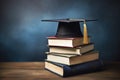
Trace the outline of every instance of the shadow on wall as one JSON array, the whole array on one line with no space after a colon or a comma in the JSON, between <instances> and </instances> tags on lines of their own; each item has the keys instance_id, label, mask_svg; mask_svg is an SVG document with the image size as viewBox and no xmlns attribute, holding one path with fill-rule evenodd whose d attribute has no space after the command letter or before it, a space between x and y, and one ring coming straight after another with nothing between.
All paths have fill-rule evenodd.
<instances>
[{"instance_id":1,"label":"shadow on wall","mask_svg":"<svg viewBox=\"0 0 120 80\"><path fill-rule=\"evenodd\" d=\"M87 18L87 19L91 18L93 19L97 17L98 21L93 23L88 23L88 32L91 37L92 35L92 40L95 44L96 49L101 52L100 53L100 58L104 60L115 60L119 61L119 50L118 48L120 47L119 43L120 39L117 35L119 34L119 18L120 10L119 5L117 1L109 0L100 0L102 1L94 0L81 0L77 1L73 0L59 0L61 1L53 0L18 0L20 1L12 0L0 0L0 51L0 61L43 61L46 57L45 52L48 51L47 43L47 39L46 37L55 35L57 27L57 23L50 23L48 22L44 23L40 21L43 19L49 19L76 18ZM81 23L81 27L82 29L82 25ZM115 47L111 47L111 45L113 46Z\"/></svg>"}]
</instances>

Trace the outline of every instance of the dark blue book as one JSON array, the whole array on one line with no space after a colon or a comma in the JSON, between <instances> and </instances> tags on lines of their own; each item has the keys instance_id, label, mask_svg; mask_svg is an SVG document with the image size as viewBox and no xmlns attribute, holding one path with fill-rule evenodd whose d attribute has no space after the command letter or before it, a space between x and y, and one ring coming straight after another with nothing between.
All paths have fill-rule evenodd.
<instances>
[{"instance_id":1,"label":"dark blue book","mask_svg":"<svg viewBox=\"0 0 120 80\"><path fill-rule=\"evenodd\" d=\"M99 60L93 60L95 61L91 61L84 63L70 66L58 63L47 61L45 61L45 69L46 69L58 75L63 77L74 76L75 75L88 73L93 72L99 71L103 69L103 62Z\"/></svg>"}]
</instances>

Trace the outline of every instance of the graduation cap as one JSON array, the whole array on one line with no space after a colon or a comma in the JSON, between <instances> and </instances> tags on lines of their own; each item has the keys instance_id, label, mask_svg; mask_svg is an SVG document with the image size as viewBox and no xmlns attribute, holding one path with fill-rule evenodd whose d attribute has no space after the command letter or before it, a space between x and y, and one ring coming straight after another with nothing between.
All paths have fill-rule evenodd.
<instances>
[{"instance_id":1,"label":"graduation cap","mask_svg":"<svg viewBox=\"0 0 120 80\"><path fill-rule=\"evenodd\" d=\"M87 21L85 22L90 21L95 21L97 20L92 20L78 19L71 19L67 18L69 19L61 19L47 20L43 20L41 21L54 22L58 22L58 26L57 31L55 36L58 37L64 37L62 38L67 37L83 37L83 35L81 31L80 24L80 22L84 22Z\"/></svg>"}]
</instances>

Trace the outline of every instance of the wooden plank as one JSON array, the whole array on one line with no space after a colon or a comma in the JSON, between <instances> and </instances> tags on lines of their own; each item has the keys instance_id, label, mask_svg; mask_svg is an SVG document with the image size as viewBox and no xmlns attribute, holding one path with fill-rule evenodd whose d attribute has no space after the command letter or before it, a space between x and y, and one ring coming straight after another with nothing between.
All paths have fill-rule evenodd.
<instances>
[{"instance_id":1,"label":"wooden plank","mask_svg":"<svg viewBox=\"0 0 120 80\"><path fill-rule=\"evenodd\" d=\"M16 77L14 78L23 77L40 77L42 78L49 77L47 78L51 77L49 78L58 77L55 75L50 73L49 71L45 70L29 70L19 69L11 70L13 69L9 70L0 70L1 74L0 72L0 77Z\"/></svg>"},{"instance_id":2,"label":"wooden plank","mask_svg":"<svg viewBox=\"0 0 120 80\"><path fill-rule=\"evenodd\" d=\"M44 67L44 62L0 62L0 69L43 69Z\"/></svg>"}]
</instances>

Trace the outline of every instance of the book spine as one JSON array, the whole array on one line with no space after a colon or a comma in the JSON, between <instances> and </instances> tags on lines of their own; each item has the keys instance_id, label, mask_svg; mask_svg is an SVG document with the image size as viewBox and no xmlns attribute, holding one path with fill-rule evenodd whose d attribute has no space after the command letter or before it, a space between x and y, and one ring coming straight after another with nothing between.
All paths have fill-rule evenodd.
<instances>
[{"instance_id":1,"label":"book spine","mask_svg":"<svg viewBox=\"0 0 120 80\"><path fill-rule=\"evenodd\" d=\"M74 75L88 73L98 71L102 69L103 68L103 64L102 61L98 60L94 60L94 61L87 62L82 64L76 65L70 66L72 67L64 65L63 69L64 67L64 76L62 77L73 76Z\"/></svg>"}]
</instances>

